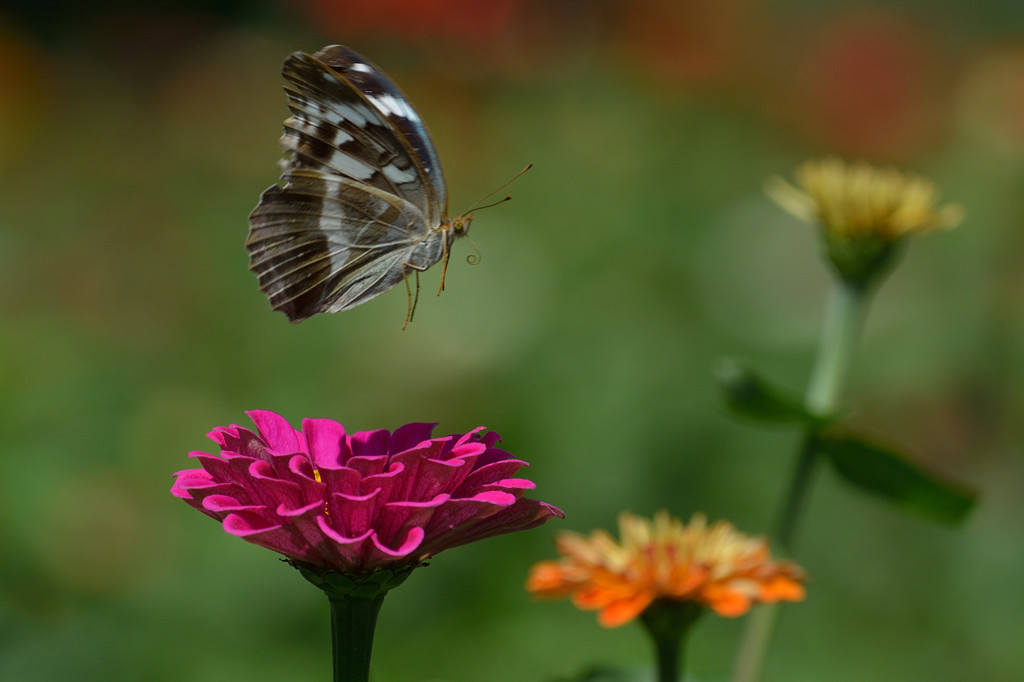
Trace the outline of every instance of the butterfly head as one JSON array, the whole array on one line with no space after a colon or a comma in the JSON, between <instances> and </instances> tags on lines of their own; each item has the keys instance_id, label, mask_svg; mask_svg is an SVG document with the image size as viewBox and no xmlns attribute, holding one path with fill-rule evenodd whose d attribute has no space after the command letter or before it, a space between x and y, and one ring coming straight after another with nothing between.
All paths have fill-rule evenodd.
<instances>
[{"instance_id":1,"label":"butterfly head","mask_svg":"<svg viewBox=\"0 0 1024 682\"><path fill-rule=\"evenodd\" d=\"M473 217L472 213L466 213L468 214L452 217L448 223L450 229L455 237L462 237L468 234L469 227Z\"/></svg>"}]
</instances>

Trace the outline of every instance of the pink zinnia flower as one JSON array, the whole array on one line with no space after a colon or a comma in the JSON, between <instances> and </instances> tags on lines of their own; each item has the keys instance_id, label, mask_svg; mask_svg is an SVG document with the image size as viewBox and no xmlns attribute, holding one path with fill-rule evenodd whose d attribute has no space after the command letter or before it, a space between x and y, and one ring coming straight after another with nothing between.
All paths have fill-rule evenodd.
<instances>
[{"instance_id":1,"label":"pink zinnia flower","mask_svg":"<svg viewBox=\"0 0 1024 682\"><path fill-rule=\"evenodd\" d=\"M536 485L511 475L527 464L495 446L500 436L481 427L468 433L431 438L435 424L410 423L391 433L384 429L348 434L340 423L326 419L305 419L299 431L277 413L256 410L247 413L257 427L257 433L236 425L214 429L208 436L220 446L220 456L199 452L189 453L203 468L179 471L171 493L220 522L228 533L285 555L293 561L354 575L364 575L382 568L411 568L443 550L496 535L533 528L564 513L550 504L521 497Z\"/></svg>"}]
</instances>

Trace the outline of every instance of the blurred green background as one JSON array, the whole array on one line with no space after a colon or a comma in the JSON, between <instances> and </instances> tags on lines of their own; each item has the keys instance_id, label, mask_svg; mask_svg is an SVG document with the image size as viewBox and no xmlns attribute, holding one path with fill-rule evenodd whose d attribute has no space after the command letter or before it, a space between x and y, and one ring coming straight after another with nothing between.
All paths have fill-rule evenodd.
<instances>
[{"instance_id":1,"label":"blurred green background","mask_svg":"<svg viewBox=\"0 0 1024 682\"><path fill-rule=\"evenodd\" d=\"M765 199L760 185L771 174L789 176L801 160L833 153L922 171L967 208L968 220L954 231L918 239L876 299L850 391L856 425L981 491L981 504L961 528L937 527L860 496L823 471L801 534L799 559L811 576L808 601L784 609L766 680L1022 680L1024 538L1020 422L1024 400L1024 4L1006 1L858 2L450 0L70 3L7 0L0 12L0 669L1 680L327 680L330 674L327 600L271 553L228 536L167 492L190 450L210 450L204 434L217 425L246 422L246 408L339 419L352 431L437 420L443 434L486 424L530 467L538 497L565 509L565 521L443 553L386 600L377 635L373 675L377 681L549 681L597 664L649 666L648 643L637 625L606 631L566 602L534 603L521 588L530 564L554 556L552 536L559 529L613 528L619 511L706 512L751 533L768 531L799 436L790 430L761 428L726 415L713 378L718 359L737 356L798 392L809 374L828 277L814 235ZM286 54L336 42L359 49L393 76L429 123L448 174L453 211L461 211L532 161L536 167L512 186L513 201L478 215L472 231L483 261L470 268L460 241L441 298L431 295L440 273L428 273L416 321L401 332L407 297L400 288L356 310L292 325L270 309L246 263L246 216L277 175L278 137L287 114L279 69ZM708 617L691 638L690 674L703 682L727 679L742 621Z\"/></svg>"}]
</instances>

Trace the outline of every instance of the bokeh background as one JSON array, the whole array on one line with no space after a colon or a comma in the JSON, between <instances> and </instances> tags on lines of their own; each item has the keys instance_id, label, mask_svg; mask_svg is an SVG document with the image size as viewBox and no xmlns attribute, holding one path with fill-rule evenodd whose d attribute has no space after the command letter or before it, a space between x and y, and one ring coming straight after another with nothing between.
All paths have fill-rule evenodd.
<instances>
[{"instance_id":1,"label":"bokeh background","mask_svg":"<svg viewBox=\"0 0 1024 682\"><path fill-rule=\"evenodd\" d=\"M860 496L823 471L801 534L799 558L811 575L808 601L784 609L766 680L1006 681L1023 679L1024 467L1020 455L1024 362L1024 5L1007 0L862 3L752 0L489 0L85 2L6 0L0 16L0 680L325 680L330 674L327 600L272 554L233 538L168 494L172 477L215 425L246 422L245 409L337 418L354 431L436 419L444 433L485 425L502 433L506 447L530 463L538 497L566 509L565 521L443 553L386 600L377 635L373 678L390 681L510 682L567 679L597 663L639 669L649 665L648 643L638 625L607 631L565 602L532 602L521 587L531 562L552 557L555 531L612 528L621 509L728 518L749 533L769 530L798 434L737 421L722 408L713 373L720 357L738 357L799 392L810 370L828 278L814 235L764 198L762 181L825 153L897 165L929 175L969 213L961 228L918 239L876 299L849 394L856 424L981 492L981 504L961 528L937 527ZM472 228L483 262L470 268L460 241L442 297L423 296L414 324L401 332L407 297L400 288L356 310L292 325L269 308L246 264L246 216L277 175L278 139L286 109L279 69L285 55L336 42L361 50L395 77L430 125L448 174L453 211L464 209L532 161L536 167L512 186L513 201L479 214ZM708 618L691 638L690 672L697 681L727 680L742 621Z\"/></svg>"}]
</instances>

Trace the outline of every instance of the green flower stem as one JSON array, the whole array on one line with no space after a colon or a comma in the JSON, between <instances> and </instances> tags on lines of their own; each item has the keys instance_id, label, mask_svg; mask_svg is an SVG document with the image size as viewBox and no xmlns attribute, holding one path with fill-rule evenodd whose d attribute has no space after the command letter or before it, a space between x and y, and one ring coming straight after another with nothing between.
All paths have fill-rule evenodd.
<instances>
[{"instance_id":1,"label":"green flower stem","mask_svg":"<svg viewBox=\"0 0 1024 682\"><path fill-rule=\"evenodd\" d=\"M832 416L838 410L842 393L851 369L856 348L867 311L869 294L868 290L837 280L826 308L822 336L818 354L805 397L805 406L811 411L826 416Z\"/></svg>"},{"instance_id":2,"label":"green flower stem","mask_svg":"<svg viewBox=\"0 0 1024 682\"><path fill-rule=\"evenodd\" d=\"M331 608L331 624L334 682L368 682L373 641L377 618L386 592L382 592L370 598L351 596L329 596Z\"/></svg>"},{"instance_id":3,"label":"green flower stem","mask_svg":"<svg viewBox=\"0 0 1024 682\"><path fill-rule=\"evenodd\" d=\"M832 417L838 411L843 391L851 370L859 336L867 313L869 290L837 279L826 308L821 341L804 400L806 410L823 417ZM796 533L820 458L817 443L817 429L809 426L804 435L783 504L782 512L773 538L788 555L793 555ZM777 604L760 607L749 616L736 660L733 682L754 682L759 679L765 655L777 618Z\"/></svg>"},{"instance_id":4,"label":"green flower stem","mask_svg":"<svg viewBox=\"0 0 1024 682\"><path fill-rule=\"evenodd\" d=\"M809 429L803 437L789 484L782 511L773 538L779 547L789 556L794 555L795 536L796 530L805 502L810 490L812 477L816 471L818 462L817 433Z\"/></svg>"},{"instance_id":5,"label":"green flower stem","mask_svg":"<svg viewBox=\"0 0 1024 682\"><path fill-rule=\"evenodd\" d=\"M657 659L657 682L678 682L684 669L686 636L693 624L703 612L703 608L693 602L686 602L664 599L653 602L641 615L641 621L645 626L653 640Z\"/></svg>"},{"instance_id":6,"label":"green flower stem","mask_svg":"<svg viewBox=\"0 0 1024 682\"><path fill-rule=\"evenodd\" d=\"M805 407L809 412L827 418L835 416L839 409L843 392L852 369L857 344L868 309L868 291L837 279L827 304L819 350L804 399ZM794 470L784 502L783 512L774 536L780 547L789 555L793 555L796 531L810 487L810 482L819 461L816 429L808 428L804 435Z\"/></svg>"},{"instance_id":7,"label":"green flower stem","mask_svg":"<svg viewBox=\"0 0 1024 682\"><path fill-rule=\"evenodd\" d=\"M778 615L778 604L769 604L756 607L747 617L742 638L734 667L732 682L755 682L759 679L764 659Z\"/></svg>"}]
</instances>

